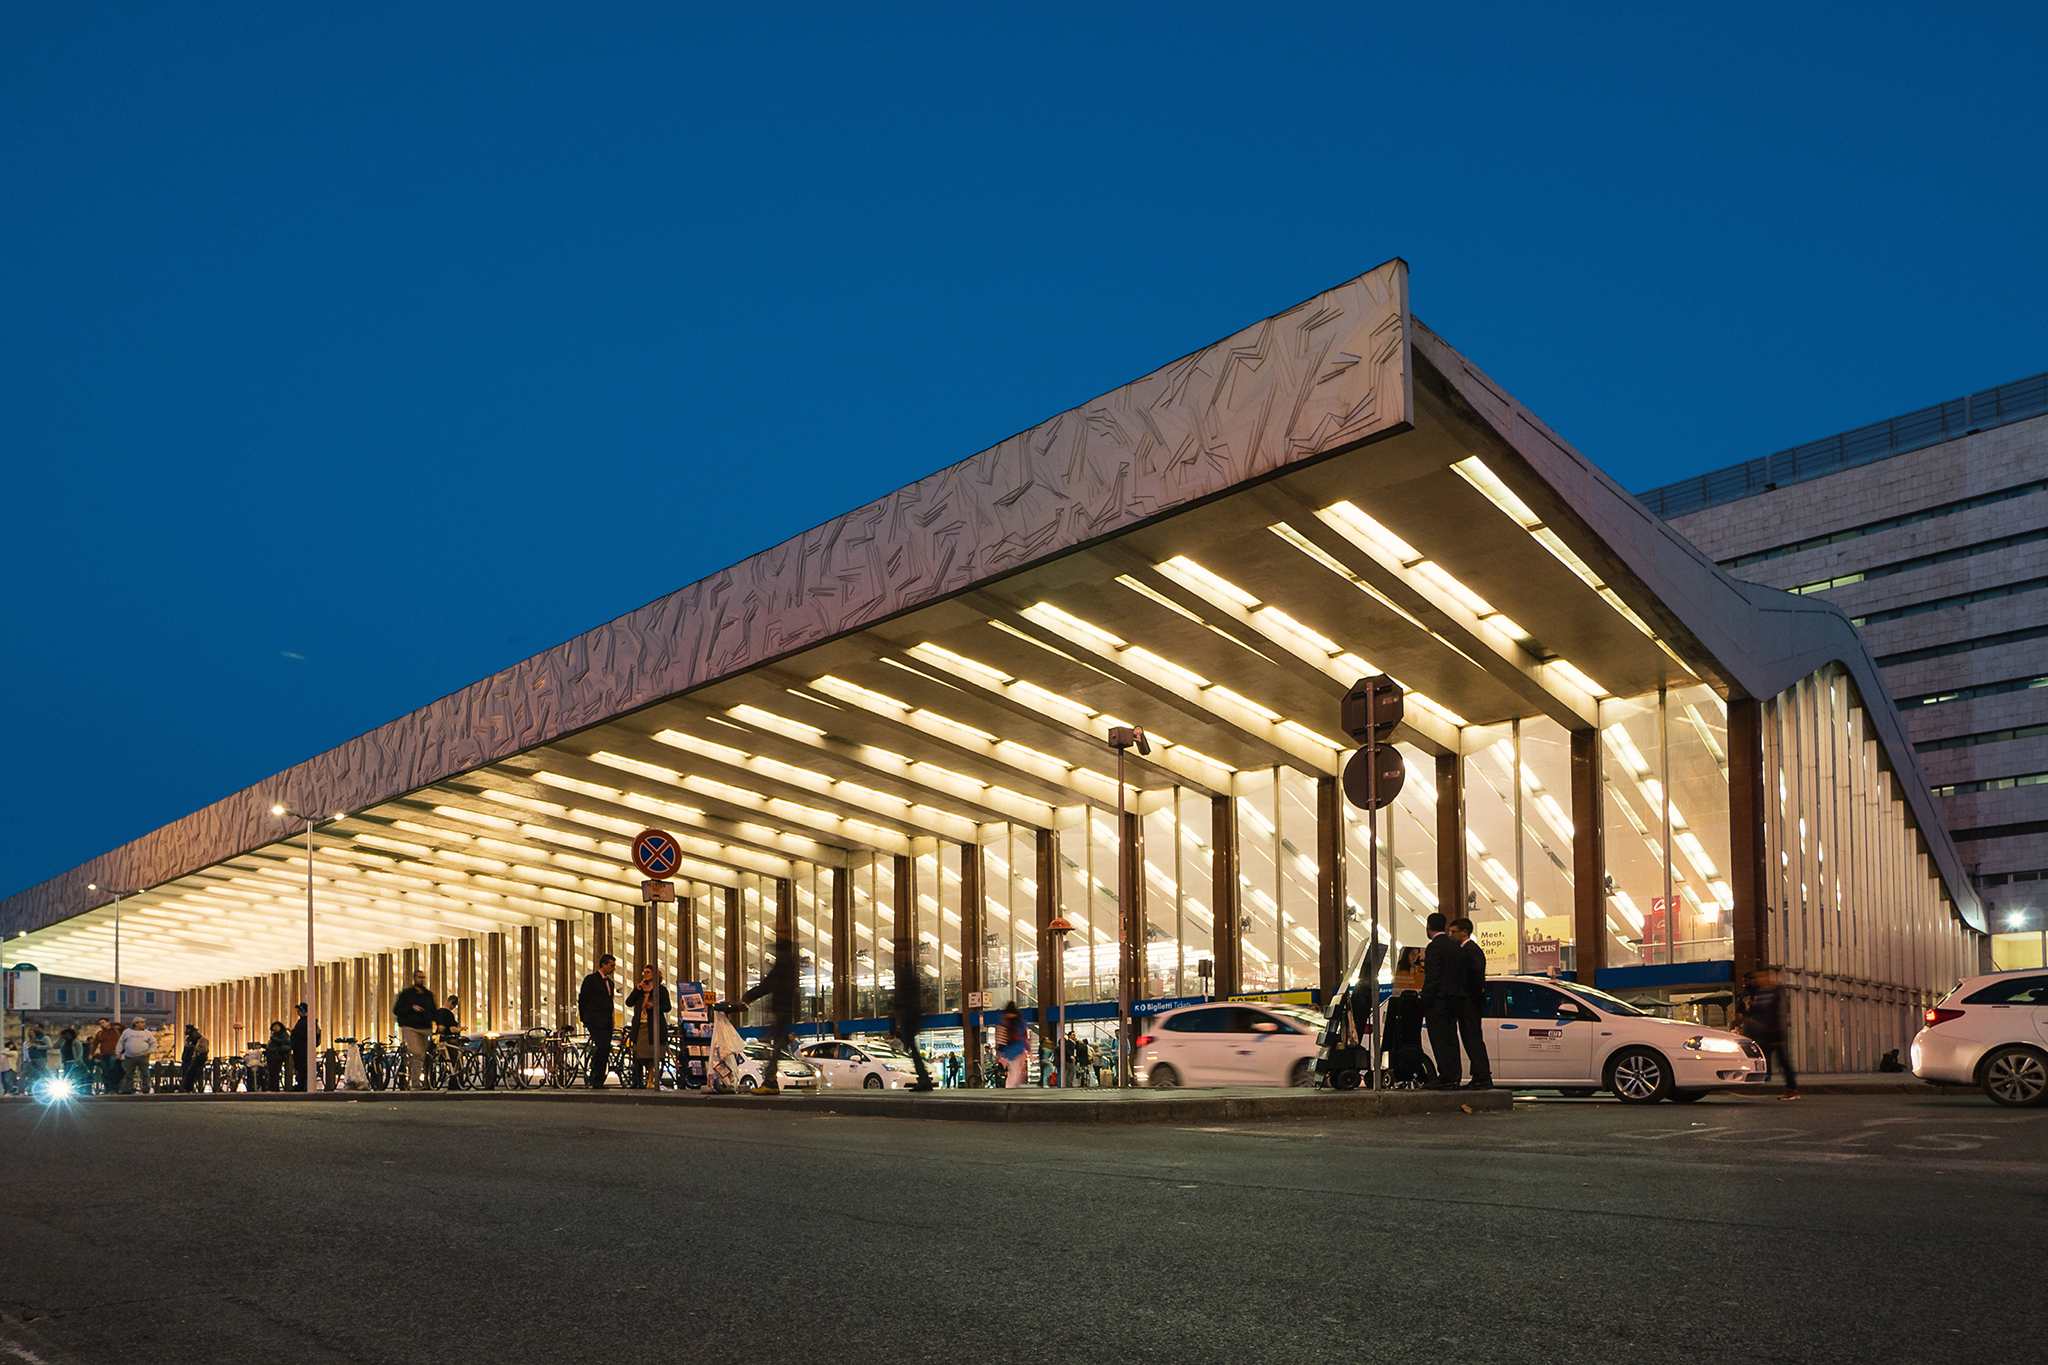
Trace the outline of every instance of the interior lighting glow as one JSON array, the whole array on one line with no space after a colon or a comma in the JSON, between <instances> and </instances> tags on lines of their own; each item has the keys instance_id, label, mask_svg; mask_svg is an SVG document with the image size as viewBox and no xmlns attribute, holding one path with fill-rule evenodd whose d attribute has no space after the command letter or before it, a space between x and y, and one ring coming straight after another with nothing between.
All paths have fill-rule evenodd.
<instances>
[{"instance_id":1,"label":"interior lighting glow","mask_svg":"<svg viewBox=\"0 0 2048 1365\"><path fill-rule=\"evenodd\" d=\"M1422 560L1411 566L1415 573L1431 582L1476 617L1484 619L1498 614L1492 605L1432 560Z\"/></svg>"},{"instance_id":2,"label":"interior lighting glow","mask_svg":"<svg viewBox=\"0 0 2048 1365\"><path fill-rule=\"evenodd\" d=\"M920 709L913 713L916 718L924 720L935 726L967 735L992 745L997 742L997 737L990 733L965 723L932 711Z\"/></svg>"},{"instance_id":3,"label":"interior lighting glow","mask_svg":"<svg viewBox=\"0 0 2048 1365\"><path fill-rule=\"evenodd\" d=\"M1433 909L1439 905L1438 897L1411 870L1404 867L1397 871L1396 877L1400 884L1408 890L1411 896Z\"/></svg>"},{"instance_id":4,"label":"interior lighting glow","mask_svg":"<svg viewBox=\"0 0 2048 1365\"><path fill-rule=\"evenodd\" d=\"M1157 566L1170 577L1187 579L1248 610L1258 606L1260 599L1184 556L1176 556Z\"/></svg>"},{"instance_id":5,"label":"interior lighting glow","mask_svg":"<svg viewBox=\"0 0 2048 1365\"><path fill-rule=\"evenodd\" d=\"M1035 705L1035 709L1072 713L1085 720L1094 718L1097 714L1093 708L1027 681L1020 679L1010 685L1009 691L1012 695Z\"/></svg>"},{"instance_id":6,"label":"interior lighting glow","mask_svg":"<svg viewBox=\"0 0 2048 1365\"><path fill-rule=\"evenodd\" d=\"M1647 777L1652 769L1641 752L1634 744L1624 729L1617 725L1608 728L1603 732L1609 746L1628 768L1632 775L1639 779Z\"/></svg>"},{"instance_id":7,"label":"interior lighting glow","mask_svg":"<svg viewBox=\"0 0 2048 1365\"><path fill-rule=\"evenodd\" d=\"M1644 925L1644 916L1626 892L1617 891L1611 894L1611 898L1636 931L1640 932Z\"/></svg>"},{"instance_id":8,"label":"interior lighting glow","mask_svg":"<svg viewBox=\"0 0 2048 1365\"><path fill-rule=\"evenodd\" d=\"M473 836L463 833L422 825L412 821L393 821L393 828L404 831L428 836L446 842L467 843L472 841ZM357 836L357 842L366 842L366 836Z\"/></svg>"},{"instance_id":9,"label":"interior lighting glow","mask_svg":"<svg viewBox=\"0 0 2048 1365\"><path fill-rule=\"evenodd\" d=\"M1191 690L1200 690L1208 685L1208 680L1181 665L1136 645L1130 645L1123 650L1122 657L1127 660L1135 660L1158 672L1162 673Z\"/></svg>"},{"instance_id":10,"label":"interior lighting glow","mask_svg":"<svg viewBox=\"0 0 2048 1365\"><path fill-rule=\"evenodd\" d=\"M1343 654L1341 646L1277 607L1268 605L1259 608L1254 614L1253 620L1264 629L1276 629L1283 635L1292 635L1307 643L1327 658L1335 658Z\"/></svg>"},{"instance_id":11,"label":"interior lighting glow","mask_svg":"<svg viewBox=\"0 0 2048 1365\"><path fill-rule=\"evenodd\" d=\"M1319 746L1338 751L1344 751L1349 745L1320 734L1294 720L1289 719L1278 722L1278 727Z\"/></svg>"},{"instance_id":12,"label":"interior lighting glow","mask_svg":"<svg viewBox=\"0 0 2048 1365\"><path fill-rule=\"evenodd\" d=\"M1241 817L1250 821L1262 836L1269 837L1275 832L1275 828L1266 817L1259 812L1246 797L1238 797L1237 804Z\"/></svg>"},{"instance_id":13,"label":"interior lighting glow","mask_svg":"<svg viewBox=\"0 0 2048 1365\"><path fill-rule=\"evenodd\" d=\"M670 784L679 784L683 779L683 775L676 771L604 751L600 751L589 756L591 761L598 764ZM663 734L673 734L676 732L668 731Z\"/></svg>"},{"instance_id":14,"label":"interior lighting glow","mask_svg":"<svg viewBox=\"0 0 2048 1365\"><path fill-rule=\"evenodd\" d=\"M1573 665L1562 659L1549 660L1547 666L1580 690L1596 697L1606 697L1612 695L1607 690Z\"/></svg>"},{"instance_id":15,"label":"interior lighting glow","mask_svg":"<svg viewBox=\"0 0 2048 1365\"><path fill-rule=\"evenodd\" d=\"M830 675L812 680L811 686L827 695L862 703L874 708L907 713L913 709L909 704L886 695Z\"/></svg>"},{"instance_id":16,"label":"interior lighting glow","mask_svg":"<svg viewBox=\"0 0 2048 1365\"><path fill-rule=\"evenodd\" d=\"M1525 642L1532 638L1529 633L1517 623L1498 611L1489 617L1483 618L1487 623L1497 628L1512 638Z\"/></svg>"},{"instance_id":17,"label":"interior lighting glow","mask_svg":"<svg viewBox=\"0 0 2048 1365\"><path fill-rule=\"evenodd\" d=\"M1712 883L1718 876L1717 869L1708 856L1701 842L1696 835L1689 831L1674 833L1674 842L1678 843L1705 879Z\"/></svg>"},{"instance_id":18,"label":"interior lighting glow","mask_svg":"<svg viewBox=\"0 0 2048 1365\"><path fill-rule=\"evenodd\" d=\"M1221 684L1212 684L1207 690L1210 694L1225 698L1259 715L1270 722L1277 723L1282 720L1281 715L1267 707L1244 696Z\"/></svg>"},{"instance_id":19,"label":"interior lighting glow","mask_svg":"<svg viewBox=\"0 0 2048 1365\"><path fill-rule=\"evenodd\" d=\"M930 642L923 642L906 652L923 660L968 673L997 684L1007 684L1013 681L1013 676L997 668L966 657Z\"/></svg>"},{"instance_id":20,"label":"interior lighting glow","mask_svg":"<svg viewBox=\"0 0 2048 1365\"><path fill-rule=\"evenodd\" d=\"M1148 585L1128 575L1119 575L1114 581L1153 602L1196 624L1211 628L1202 618Z\"/></svg>"},{"instance_id":21,"label":"interior lighting glow","mask_svg":"<svg viewBox=\"0 0 2048 1365\"><path fill-rule=\"evenodd\" d=\"M1721 906L1731 912L1734 908L1734 902L1732 890L1726 880L1710 880L1710 888Z\"/></svg>"},{"instance_id":22,"label":"interior lighting glow","mask_svg":"<svg viewBox=\"0 0 2048 1365\"><path fill-rule=\"evenodd\" d=\"M1465 728L1469 723L1463 716L1423 693L1409 689L1406 699L1408 704L1430 712L1457 728Z\"/></svg>"},{"instance_id":23,"label":"interior lighting glow","mask_svg":"<svg viewBox=\"0 0 2048 1365\"><path fill-rule=\"evenodd\" d=\"M370 846L422 857L431 855L433 851L430 847L375 835L359 835L356 841Z\"/></svg>"},{"instance_id":24,"label":"interior lighting glow","mask_svg":"<svg viewBox=\"0 0 2048 1365\"><path fill-rule=\"evenodd\" d=\"M1522 903L1526 918L1535 919L1547 918L1535 901L1525 900Z\"/></svg>"},{"instance_id":25,"label":"interior lighting glow","mask_svg":"<svg viewBox=\"0 0 2048 1365\"><path fill-rule=\"evenodd\" d=\"M510 831L516 828L516 822L496 816L444 806L434 806L434 813L464 822L484 827Z\"/></svg>"},{"instance_id":26,"label":"interior lighting glow","mask_svg":"<svg viewBox=\"0 0 2048 1365\"><path fill-rule=\"evenodd\" d=\"M1364 548L1372 549L1406 567L1421 561L1425 557L1414 547L1349 501L1340 501L1320 511L1319 515Z\"/></svg>"},{"instance_id":27,"label":"interior lighting glow","mask_svg":"<svg viewBox=\"0 0 2048 1365\"><path fill-rule=\"evenodd\" d=\"M827 732L819 727L781 716L747 704L740 704L728 709L728 714L768 729L786 732L793 729L816 737L823 737Z\"/></svg>"},{"instance_id":28,"label":"interior lighting glow","mask_svg":"<svg viewBox=\"0 0 2048 1365\"><path fill-rule=\"evenodd\" d=\"M1005 739L997 741L997 749L1002 750L1012 750L1026 757L1063 770L1071 769L1072 765L1062 760L1014 741Z\"/></svg>"},{"instance_id":29,"label":"interior lighting glow","mask_svg":"<svg viewBox=\"0 0 2048 1365\"><path fill-rule=\"evenodd\" d=\"M1020 612L1025 618L1054 629L1061 633L1078 633L1112 649L1122 649L1128 642L1113 634L1045 602L1040 602Z\"/></svg>"},{"instance_id":30,"label":"interior lighting glow","mask_svg":"<svg viewBox=\"0 0 2048 1365\"><path fill-rule=\"evenodd\" d=\"M1452 469L1525 529L1532 529L1542 523L1535 513L1476 456L1453 464Z\"/></svg>"},{"instance_id":31,"label":"interior lighting glow","mask_svg":"<svg viewBox=\"0 0 2048 1365\"><path fill-rule=\"evenodd\" d=\"M1239 770L1231 765L1195 750L1185 745L1171 745L1176 757L1191 759L1229 773L1234 773Z\"/></svg>"}]
</instances>

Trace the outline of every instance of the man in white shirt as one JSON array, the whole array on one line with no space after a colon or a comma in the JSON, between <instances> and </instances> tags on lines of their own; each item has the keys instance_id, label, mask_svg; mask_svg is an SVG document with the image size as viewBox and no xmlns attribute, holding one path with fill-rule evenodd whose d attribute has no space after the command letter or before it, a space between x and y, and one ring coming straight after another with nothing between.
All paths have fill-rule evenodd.
<instances>
[{"instance_id":1,"label":"man in white shirt","mask_svg":"<svg viewBox=\"0 0 2048 1365\"><path fill-rule=\"evenodd\" d=\"M130 1028L122 1032L116 1044L116 1054L123 1068L122 1093L150 1093L149 1060L156 1046L156 1037L147 1027L144 1019L136 1018Z\"/></svg>"}]
</instances>

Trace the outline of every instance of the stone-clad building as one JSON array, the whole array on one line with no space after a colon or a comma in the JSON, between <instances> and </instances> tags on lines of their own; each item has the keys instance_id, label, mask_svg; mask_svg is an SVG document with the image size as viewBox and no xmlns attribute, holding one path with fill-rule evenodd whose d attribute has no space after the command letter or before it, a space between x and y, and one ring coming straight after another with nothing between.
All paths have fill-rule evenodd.
<instances>
[{"instance_id":1,"label":"stone-clad building","mask_svg":"<svg viewBox=\"0 0 2048 1365\"><path fill-rule=\"evenodd\" d=\"M2038 375L1643 494L1641 498L1737 578L1834 601L1851 614L1882 673L1995 932L1994 959L2000 967L2041 965L2048 891L2048 375Z\"/></svg>"}]
</instances>

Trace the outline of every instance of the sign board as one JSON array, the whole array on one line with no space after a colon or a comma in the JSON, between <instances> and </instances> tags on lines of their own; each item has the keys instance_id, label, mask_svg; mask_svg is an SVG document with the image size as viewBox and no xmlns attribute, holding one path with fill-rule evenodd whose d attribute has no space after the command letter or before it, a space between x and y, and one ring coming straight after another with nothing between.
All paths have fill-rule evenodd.
<instances>
[{"instance_id":1,"label":"sign board","mask_svg":"<svg viewBox=\"0 0 2048 1365\"><path fill-rule=\"evenodd\" d=\"M656 829L646 829L636 836L632 846L632 859L635 866L646 876L653 879L663 879L675 872L680 865L681 849L675 838L666 832Z\"/></svg>"},{"instance_id":2,"label":"sign board","mask_svg":"<svg viewBox=\"0 0 2048 1365\"><path fill-rule=\"evenodd\" d=\"M1229 996L1230 1001L1312 1006L1316 1003L1317 991L1305 989L1287 991L1242 993Z\"/></svg>"},{"instance_id":3,"label":"sign board","mask_svg":"<svg viewBox=\"0 0 2048 1365\"><path fill-rule=\"evenodd\" d=\"M1192 1005L1207 1003L1207 996L1191 996L1132 1001L1131 1009L1133 1016L1140 1017L1151 1016Z\"/></svg>"},{"instance_id":4,"label":"sign board","mask_svg":"<svg viewBox=\"0 0 2048 1365\"><path fill-rule=\"evenodd\" d=\"M1515 925L1510 921L1497 920L1475 924L1473 938L1480 946L1485 955L1490 975L1512 973L1519 970L1515 941Z\"/></svg>"},{"instance_id":5,"label":"sign board","mask_svg":"<svg viewBox=\"0 0 2048 1365\"><path fill-rule=\"evenodd\" d=\"M1650 898L1649 907L1643 926L1640 953L1645 964L1671 961L1672 924L1671 903L1669 898L1658 896Z\"/></svg>"},{"instance_id":6,"label":"sign board","mask_svg":"<svg viewBox=\"0 0 2048 1365\"><path fill-rule=\"evenodd\" d=\"M1543 973L1555 975L1561 968L1561 941L1532 933L1525 942L1525 955L1526 970L1533 973Z\"/></svg>"},{"instance_id":7,"label":"sign board","mask_svg":"<svg viewBox=\"0 0 2048 1365\"><path fill-rule=\"evenodd\" d=\"M12 1011L37 1011L43 1008L40 989L40 974L38 969L29 964L19 964L5 971L4 1009Z\"/></svg>"},{"instance_id":8,"label":"sign board","mask_svg":"<svg viewBox=\"0 0 2048 1365\"><path fill-rule=\"evenodd\" d=\"M647 903L664 902L674 902L676 898L675 884L669 881L651 880L642 882L643 901Z\"/></svg>"},{"instance_id":9,"label":"sign board","mask_svg":"<svg viewBox=\"0 0 2048 1365\"><path fill-rule=\"evenodd\" d=\"M712 1025L709 1004L701 982L693 981L676 982L673 997L678 1013L678 1027L683 1040L686 1074L683 1080L686 1086L701 1089L704 1085Z\"/></svg>"}]
</instances>

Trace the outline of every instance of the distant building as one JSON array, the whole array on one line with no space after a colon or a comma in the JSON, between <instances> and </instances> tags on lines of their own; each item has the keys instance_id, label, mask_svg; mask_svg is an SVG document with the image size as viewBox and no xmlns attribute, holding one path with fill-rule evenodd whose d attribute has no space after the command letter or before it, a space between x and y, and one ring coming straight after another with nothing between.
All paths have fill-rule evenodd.
<instances>
[{"instance_id":1,"label":"distant building","mask_svg":"<svg viewBox=\"0 0 2048 1365\"><path fill-rule=\"evenodd\" d=\"M30 1019L53 1032L69 1026L83 1031L102 1018L145 1019L152 1029L166 1027L171 1022L176 1002L175 992L126 983L120 986L120 1005L116 1008L114 983L64 976L44 975L41 979L42 1008L25 1012Z\"/></svg>"},{"instance_id":2,"label":"distant building","mask_svg":"<svg viewBox=\"0 0 2048 1365\"><path fill-rule=\"evenodd\" d=\"M1923 769L1994 931L1993 959L2000 968L2043 965L2048 899L2048 375L2038 375L1642 494L1642 500L1738 578L1836 602L1858 626L1903 717Z\"/></svg>"}]
</instances>

